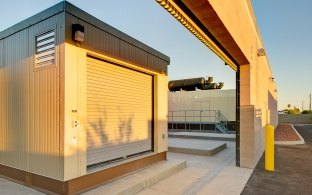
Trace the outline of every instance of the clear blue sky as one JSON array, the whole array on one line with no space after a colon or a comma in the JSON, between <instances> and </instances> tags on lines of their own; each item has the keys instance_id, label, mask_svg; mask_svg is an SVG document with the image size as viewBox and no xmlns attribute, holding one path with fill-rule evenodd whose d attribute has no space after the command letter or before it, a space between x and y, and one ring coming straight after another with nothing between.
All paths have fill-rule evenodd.
<instances>
[{"instance_id":1,"label":"clear blue sky","mask_svg":"<svg viewBox=\"0 0 312 195\"><path fill-rule=\"evenodd\" d=\"M225 85L224 89L235 88L235 73L189 32L160 6L153 0L135 0L123 1L122 5L119 1L97 0L70 0L70 2L86 11L94 16L167 55L171 58L171 64L169 67L169 79L189 78L203 76L213 76L215 82L224 81ZM312 89L312 62L307 58L311 52L312 38L311 40L312 30L312 12L308 9L312 8L312 1L306 0L295 1L287 0L252 0L252 2L264 43L278 88L279 98L279 109L285 108L288 103L301 108L301 102L304 101L306 110L308 107L308 96ZM3 1L0 8L0 31L5 29L59 2L59 0L11 0L9 1Z\"/></svg>"},{"instance_id":2,"label":"clear blue sky","mask_svg":"<svg viewBox=\"0 0 312 195\"><path fill-rule=\"evenodd\" d=\"M312 91L312 60L308 57L312 57L312 0L300 0L296 1L290 0L252 0L254 12L257 18L257 22L262 35L263 42L266 49L278 88L279 100L279 109L287 108L286 107L288 103L301 109L302 100L304 102L304 109L309 109L309 95Z\"/></svg>"}]
</instances>

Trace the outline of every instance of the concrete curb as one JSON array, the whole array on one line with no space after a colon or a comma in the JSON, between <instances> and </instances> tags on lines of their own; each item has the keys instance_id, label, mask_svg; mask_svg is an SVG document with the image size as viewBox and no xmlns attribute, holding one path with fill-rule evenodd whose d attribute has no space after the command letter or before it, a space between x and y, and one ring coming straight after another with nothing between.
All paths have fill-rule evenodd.
<instances>
[{"instance_id":1,"label":"concrete curb","mask_svg":"<svg viewBox=\"0 0 312 195\"><path fill-rule=\"evenodd\" d=\"M186 167L186 161L181 161L179 162L173 163L170 167L165 170L155 173L155 174L145 178L140 181L138 181L127 188L122 190L115 194L122 195L126 195L135 194L145 189L162 180L180 171Z\"/></svg>"},{"instance_id":2,"label":"concrete curb","mask_svg":"<svg viewBox=\"0 0 312 195\"><path fill-rule=\"evenodd\" d=\"M114 181L105 184L84 193L82 195L104 194L125 195L130 195L135 194L166 178L177 173L186 167L186 160L175 159L173 160L169 160L160 162L152 166L143 169L139 171L120 178Z\"/></svg>"},{"instance_id":3,"label":"concrete curb","mask_svg":"<svg viewBox=\"0 0 312 195\"><path fill-rule=\"evenodd\" d=\"M291 126L300 139L301 140L295 141L276 141L274 142L276 146L277 145L300 145L305 144L305 142L301 135L300 135L294 127L292 124Z\"/></svg>"},{"instance_id":4,"label":"concrete curb","mask_svg":"<svg viewBox=\"0 0 312 195\"><path fill-rule=\"evenodd\" d=\"M170 147L169 145L168 150L169 152L182 153L195 155L208 156L212 156L219 152L227 147L226 143L222 144L221 145L210 150L196 149L191 148L177 147Z\"/></svg>"}]
</instances>

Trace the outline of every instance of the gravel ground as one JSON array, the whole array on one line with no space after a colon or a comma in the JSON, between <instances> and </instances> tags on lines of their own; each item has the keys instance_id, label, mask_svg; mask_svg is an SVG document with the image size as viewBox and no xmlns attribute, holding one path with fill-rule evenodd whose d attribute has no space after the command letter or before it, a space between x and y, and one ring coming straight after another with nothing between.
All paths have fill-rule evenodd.
<instances>
[{"instance_id":1,"label":"gravel ground","mask_svg":"<svg viewBox=\"0 0 312 195\"><path fill-rule=\"evenodd\" d=\"M312 167L311 169L312 161L312 126L295 126L295 127L299 134L303 137L305 141L305 145L289 146L275 146L275 172L269 172L264 170L264 156L260 159L252 175L246 185L241 195L281 195L312 195L312 187L311 183L312 179Z\"/></svg>"},{"instance_id":2,"label":"gravel ground","mask_svg":"<svg viewBox=\"0 0 312 195\"><path fill-rule=\"evenodd\" d=\"M290 124L280 124L276 127L275 132L275 141L299 141L300 139L299 137Z\"/></svg>"}]
</instances>

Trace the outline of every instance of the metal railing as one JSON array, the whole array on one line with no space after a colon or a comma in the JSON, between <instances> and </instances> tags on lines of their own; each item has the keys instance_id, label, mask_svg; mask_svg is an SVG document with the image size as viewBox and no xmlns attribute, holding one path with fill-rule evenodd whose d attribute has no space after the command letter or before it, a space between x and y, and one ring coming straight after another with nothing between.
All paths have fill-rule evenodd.
<instances>
[{"instance_id":1,"label":"metal railing","mask_svg":"<svg viewBox=\"0 0 312 195\"><path fill-rule=\"evenodd\" d=\"M216 132L218 131L218 130L222 132L224 129L224 132L228 131L228 120L223 116L219 110L176 110L172 111L168 111L168 130L171 131L194 131L194 126L197 131L203 131L212 130Z\"/></svg>"},{"instance_id":2,"label":"metal railing","mask_svg":"<svg viewBox=\"0 0 312 195\"><path fill-rule=\"evenodd\" d=\"M216 124L219 125L221 131L224 133L228 132L228 126L229 122L228 121L223 114L222 115L220 111L217 111Z\"/></svg>"}]
</instances>

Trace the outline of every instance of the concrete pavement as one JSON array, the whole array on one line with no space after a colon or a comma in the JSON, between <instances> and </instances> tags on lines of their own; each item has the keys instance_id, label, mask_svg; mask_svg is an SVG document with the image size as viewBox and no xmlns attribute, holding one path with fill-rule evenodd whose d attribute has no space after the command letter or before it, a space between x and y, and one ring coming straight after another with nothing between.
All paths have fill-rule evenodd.
<instances>
[{"instance_id":1,"label":"concrete pavement","mask_svg":"<svg viewBox=\"0 0 312 195\"><path fill-rule=\"evenodd\" d=\"M187 167L181 171L140 192L139 195L148 195L186 194L200 194L205 195L232 194L230 195L240 194L249 178L252 172L252 169L239 168L235 166L235 142L226 142L228 147L215 155L216 156L202 156L185 154L169 153L169 158L181 159L185 159L187 163Z\"/></svg>"},{"instance_id":2,"label":"concrete pavement","mask_svg":"<svg viewBox=\"0 0 312 195\"><path fill-rule=\"evenodd\" d=\"M141 175L130 175L105 185L100 186L85 193L89 195L98 194L121 194L135 194L136 187L144 186L144 190L136 194L145 195L151 195L155 194L159 195L164 194L201 194L205 195L210 194L240 194L245 184L252 173L252 169L239 168L235 166L235 142L227 141L227 148L213 156L203 156L168 152L168 156L169 162L177 162L186 160L187 166L186 168L162 180L157 183L153 182L155 177L151 174L157 170L144 170ZM42 193L35 190L12 182L4 179L0 179L0 195L41 195ZM147 175L143 173L150 173L152 179L137 184L132 188L125 188L126 184L137 183L137 178L142 178ZM155 183L149 187L143 185ZM197 140L199 141L208 142L210 140ZM148 182L153 181L152 183Z\"/></svg>"},{"instance_id":3,"label":"concrete pavement","mask_svg":"<svg viewBox=\"0 0 312 195\"><path fill-rule=\"evenodd\" d=\"M0 177L0 194L3 195L44 195L44 194L35 190L24 186L13 182Z\"/></svg>"}]
</instances>

